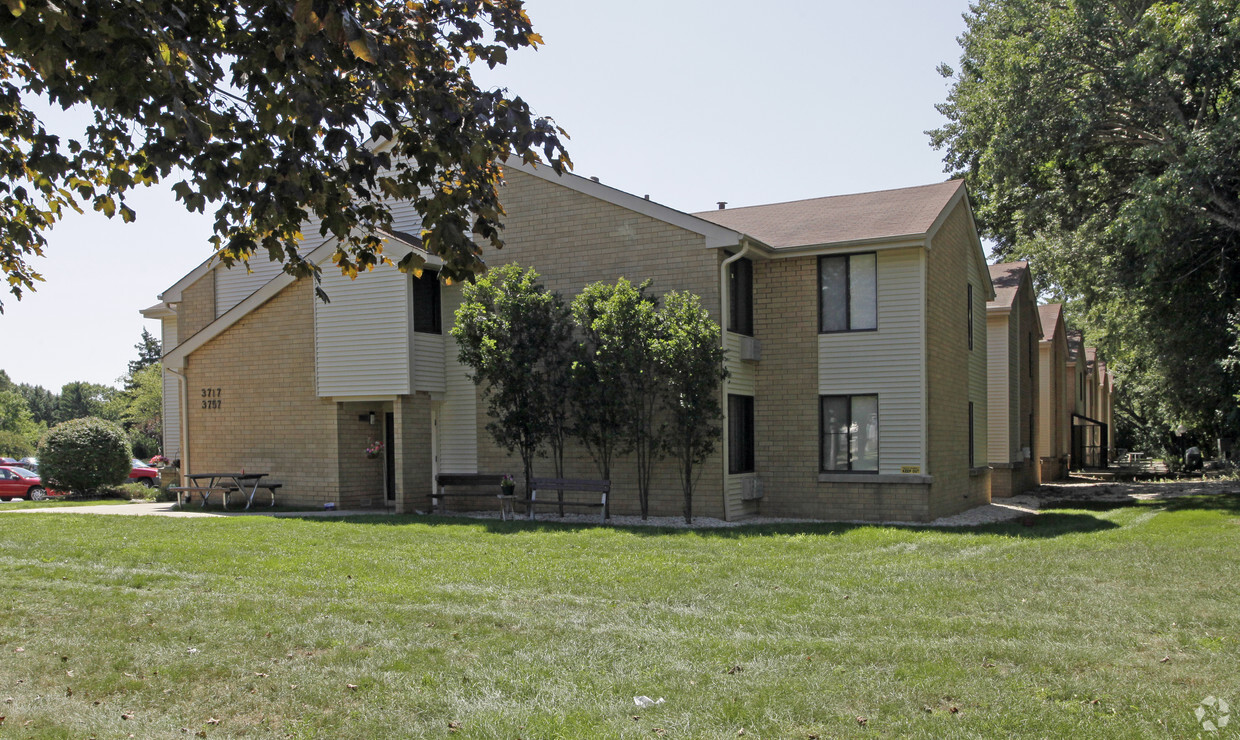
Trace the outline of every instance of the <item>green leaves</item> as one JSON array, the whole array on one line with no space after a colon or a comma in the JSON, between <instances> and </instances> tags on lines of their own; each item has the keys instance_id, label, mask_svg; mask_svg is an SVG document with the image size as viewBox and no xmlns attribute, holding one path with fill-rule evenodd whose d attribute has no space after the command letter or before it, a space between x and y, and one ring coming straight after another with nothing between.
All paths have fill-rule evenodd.
<instances>
[{"instance_id":1,"label":"green leaves","mask_svg":"<svg viewBox=\"0 0 1240 740\"><path fill-rule=\"evenodd\" d=\"M1240 85L1240 19L1235 3L1193 0L1131 4L1112 0L1048 3L1037 0L983 0L967 17L968 29L961 40L963 55L947 100L939 108L949 122L930 134L932 145L944 150L948 170L967 179L982 233L996 242L1000 257L1030 259L1042 291L1063 300L1080 302L1089 327L1107 356L1127 358L1118 368L1124 385L1151 389L1163 398L1141 406L1164 418L1207 418L1240 387L1206 370L1226 355L1226 318L1240 299L1240 270L1232 256L1240 243ZM1199 379L1208 375L1213 389L1206 393Z\"/></svg>"},{"instance_id":2,"label":"green leaves","mask_svg":"<svg viewBox=\"0 0 1240 740\"><path fill-rule=\"evenodd\" d=\"M391 199L412 200L422 218L427 243L444 261L443 276L462 281L483 270L474 233L500 247L499 164L505 157L543 157L557 173L571 166L556 126L498 91L479 90L464 62L470 54L501 64L509 50L539 43L518 0L477 3L337 3L326 0L246 0L188 5L170 0L127 0L104 6L79 0L33 5L4 0L13 17L0 25L0 184L0 248L0 267L18 297L40 279L27 262L42 253L45 230L80 198L105 214L133 218L124 201L131 187L150 184L178 168L187 175L173 190L190 211L214 210L217 243L231 246L240 260L260 247L286 256L294 271L313 272L298 263L298 239L303 222L316 218L341 245L343 269L377 260L371 233L392 226ZM85 105L95 110L95 122L81 140L63 142L47 134L21 100L32 93L60 106Z\"/></svg>"}]
</instances>

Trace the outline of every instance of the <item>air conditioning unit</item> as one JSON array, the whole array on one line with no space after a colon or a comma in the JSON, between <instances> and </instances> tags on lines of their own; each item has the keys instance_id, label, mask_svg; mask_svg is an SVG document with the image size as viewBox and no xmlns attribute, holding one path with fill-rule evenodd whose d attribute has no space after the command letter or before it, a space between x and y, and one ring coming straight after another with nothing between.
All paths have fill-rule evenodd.
<instances>
[{"instance_id":1,"label":"air conditioning unit","mask_svg":"<svg viewBox=\"0 0 1240 740\"><path fill-rule=\"evenodd\" d=\"M740 360L750 362L760 362L762 351L762 346L760 341L752 337L742 337L740 349Z\"/></svg>"},{"instance_id":2,"label":"air conditioning unit","mask_svg":"<svg viewBox=\"0 0 1240 740\"><path fill-rule=\"evenodd\" d=\"M747 501L757 500L763 498L764 493L761 479L757 475L747 477L742 480L741 493L742 500Z\"/></svg>"}]
</instances>

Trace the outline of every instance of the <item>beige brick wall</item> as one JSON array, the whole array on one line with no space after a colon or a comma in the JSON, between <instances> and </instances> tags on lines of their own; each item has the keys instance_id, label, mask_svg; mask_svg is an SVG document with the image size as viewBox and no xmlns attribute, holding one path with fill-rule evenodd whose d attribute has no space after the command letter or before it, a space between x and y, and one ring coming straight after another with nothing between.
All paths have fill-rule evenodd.
<instances>
[{"instance_id":1,"label":"beige brick wall","mask_svg":"<svg viewBox=\"0 0 1240 740\"><path fill-rule=\"evenodd\" d=\"M756 467L764 482L764 496L759 505L761 515L844 518L855 502L849 496L817 482L819 466L817 272L817 257L760 261L754 261L755 300L754 305L755 336L763 343L755 401Z\"/></svg>"},{"instance_id":2,"label":"beige brick wall","mask_svg":"<svg viewBox=\"0 0 1240 740\"><path fill-rule=\"evenodd\" d=\"M385 460L383 456L372 459L366 457L365 450L371 442L380 441L390 444L385 438L384 415L392 410L392 404L379 402L348 402L336 404L336 416L335 437L338 441L337 474L340 483L337 503L340 508L368 508L385 506ZM369 415L372 411L375 415L375 425L369 424Z\"/></svg>"},{"instance_id":3,"label":"beige brick wall","mask_svg":"<svg viewBox=\"0 0 1240 740\"><path fill-rule=\"evenodd\" d=\"M427 393L419 393L411 397L401 397L397 403L395 418L396 478L397 511L403 513L421 510L429 510L429 496L432 490L431 399Z\"/></svg>"},{"instance_id":4,"label":"beige brick wall","mask_svg":"<svg viewBox=\"0 0 1240 740\"><path fill-rule=\"evenodd\" d=\"M973 242L966 208L963 202L948 218L935 236L927 257L927 286L926 299L928 407L927 411L929 472L933 477L930 495L930 518L945 516L989 502L988 478L985 473L970 475L969 452L968 405L971 400L975 405L974 428L975 441L986 440L986 387L977 387L977 372L970 373L970 363L985 362L987 350L984 312L975 311L974 349L968 347L967 285L971 276L977 275L977 260L981 259ZM985 458L975 443L975 466L985 466ZM974 293L985 290L975 277Z\"/></svg>"},{"instance_id":5,"label":"beige brick wall","mask_svg":"<svg viewBox=\"0 0 1240 740\"><path fill-rule=\"evenodd\" d=\"M184 342L215 319L215 270L209 270L205 275L182 291L181 302L177 309L177 334L178 342Z\"/></svg>"},{"instance_id":6,"label":"beige brick wall","mask_svg":"<svg viewBox=\"0 0 1240 740\"><path fill-rule=\"evenodd\" d=\"M265 472L285 484L278 497L283 505L315 505L338 500L338 462L337 429L341 423L335 403L315 397L311 281L299 280L189 356L186 369L189 393L187 415L191 472L238 471ZM204 408L204 401L218 400L217 408ZM203 389L209 389L210 397L203 397Z\"/></svg>"},{"instance_id":7,"label":"beige brick wall","mask_svg":"<svg viewBox=\"0 0 1240 740\"><path fill-rule=\"evenodd\" d=\"M485 258L491 266L515 262L539 272L547 289L561 293L567 302L588 284L598 281L615 282L621 275L636 283L653 278L652 291L658 295L672 289L697 293L715 321L719 322L719 252L705 248L705 237L516 170L507 170L507 184L500 193L506 212L503 250L486 249ZM694 511L697 516L723 517L722 451L703 464L703 473L695 488ZM679 515L682 510L682 490L671 460L656 464L651 493L651 515ZM620 455L612 462L612 512L619 514L639 513L635 458ZM496 447L484 427L490 420L480 396L478 406L479 472L511 473L520 479L521 459ZM568 477L598 478L599 473L588 453L574 445L566 454L565 473ZM535 475L550 476L555 472L549 459L535 461ZM467 508L469 501L452 502L452 507Z\"/></svg>"}]
</instances>

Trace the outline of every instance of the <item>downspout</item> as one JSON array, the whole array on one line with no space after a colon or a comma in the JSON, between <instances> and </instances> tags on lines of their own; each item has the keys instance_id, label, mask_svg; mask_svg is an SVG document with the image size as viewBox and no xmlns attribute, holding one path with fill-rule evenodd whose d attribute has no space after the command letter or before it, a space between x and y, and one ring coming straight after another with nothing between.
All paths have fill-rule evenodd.
<instances>
[{"instance_id":1,"label":"downspout","mask_svg":"<svg viewBox=\"0 0 1240 740\"><path fill-rule=\"evenodd\" d=\"M721 332L721 344L725 352L727 347L727 327L729 312L728 275L728 267L746 254L750 247L749 241L742 237L740 243L741 249L721 262L720 266ZM729 521L733 520L732 512L729 508L729 499L727 487L728 474L728 425L726 422L723 427L722 463L723 499L724 518ZM729 380L725 377L721 385L721 406L724 411L725 422L727 420Z\"/></svg>"},{"instance_id":2,"label":"downspout","mask_svg":"<svg viewBox=\"0 0 1240 740\"><path fill-rule=\"evenodd\" d=\"M185 475L189 467L188 425L187 421L188 411L188 381L183 371L169 367L164 368L178 379L178 400L180 407L179 419L180 429L180 455L181 465L179 469L180 479L180 486L185 484Z\"/></svg>"}]
</instances>

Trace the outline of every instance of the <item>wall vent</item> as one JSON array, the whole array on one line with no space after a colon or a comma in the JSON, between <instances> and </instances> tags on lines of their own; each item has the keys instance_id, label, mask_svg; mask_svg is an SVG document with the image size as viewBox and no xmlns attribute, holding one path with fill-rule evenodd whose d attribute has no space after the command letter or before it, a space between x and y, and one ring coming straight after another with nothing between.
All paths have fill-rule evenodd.
<instances>
[{"instance_id":1,"label":"wall vent","mask_svg":"<svg viewBox=\"0 0 1240 740\"><path fill-rule=\"evenodd\" d=\"M762 345L760 341L752 337L742 337L740 349L740 360L750 362L760 362L762 351Z\"/></svg>"}]
</instances>

